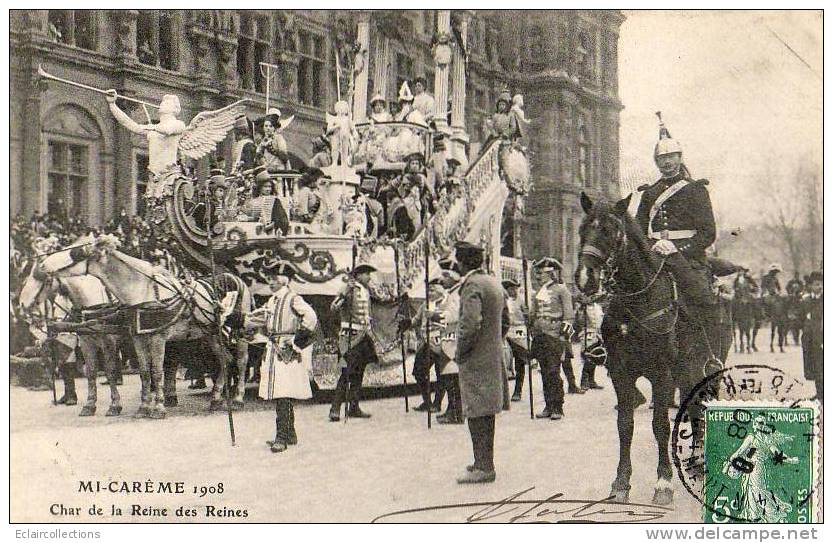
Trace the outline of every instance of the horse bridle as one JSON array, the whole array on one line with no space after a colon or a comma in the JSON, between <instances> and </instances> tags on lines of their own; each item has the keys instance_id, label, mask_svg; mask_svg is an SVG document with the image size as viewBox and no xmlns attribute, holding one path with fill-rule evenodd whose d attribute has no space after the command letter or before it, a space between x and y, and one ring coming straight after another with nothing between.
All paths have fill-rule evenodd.
<instances>
[{"instance_id":1,"label":"horse bridle","mask_svg":"<svg viewBox=\"0 0 833 543\"><path fill-rule=\"evenodd\" d=\"M616 283L615 276L618 270L615 264L617 255L624 254L627 246L627 235L624 224L621 219L613 215L608 215L617 224L616 239L615 244L607 254L607 258L603 251L592 244L583 244L579 255L594 257L603 263L603 271L605 271L605 278L601 285L609 292L613 292Z\"/></svg>"}]
</instances>

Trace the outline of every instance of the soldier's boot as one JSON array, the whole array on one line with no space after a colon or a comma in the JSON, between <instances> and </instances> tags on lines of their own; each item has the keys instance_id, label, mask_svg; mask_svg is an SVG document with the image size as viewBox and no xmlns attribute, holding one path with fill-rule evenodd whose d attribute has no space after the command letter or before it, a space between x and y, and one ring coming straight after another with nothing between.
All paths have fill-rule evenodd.
<instances>
[{"instance_id":1,"label":"soldier's boot","mask_svg":"<svg viewBox=\"0 0 833 543\"><path fill-rule=\"evenodd\" d=\"M416 377L417 382L423 402L419 405L413 408L414 411L422 412L427 411L432 408L432 405L430 397L430 380L424 376L421 375Z\"/></svg>"},{"instance_id":2,"label":"soldier's boot","mask_svg":"<svg viewBox=\"0 0 833 543\"><path fill-rule=\"evenodd\" d=\"M341 406L346 397L346 392L348 381L346 369L342 369L342 371L333 394L333 399L329 413L329 420L332 422L336 422L340 420L340 414Z\"/></svg>"},{"instance_id":3,"label":"soldier's boot","mask_svg":"<svg viewBox=\"0 0 833 543\"><path fill-rule=\"evenodd\" d=\"M432 405L434 412L440 412L442 408L442 404L447 392L448 385L447 383L448 379L444 378L446 376L439 375L436 384L434 398Z\"/></svg>"},{"instance_id":4,"label":"soldier's boot","mask_svg":"<svg viewBox=\"0 0 833 543\"><path fill-rule=\"evenodd\" d=\"M585 390L579 387L576 383L572 362L572 356L565 356L563 362L563 367L567 378L568 388L568 394L584 394Z\"/></svg>"}]
</instances>

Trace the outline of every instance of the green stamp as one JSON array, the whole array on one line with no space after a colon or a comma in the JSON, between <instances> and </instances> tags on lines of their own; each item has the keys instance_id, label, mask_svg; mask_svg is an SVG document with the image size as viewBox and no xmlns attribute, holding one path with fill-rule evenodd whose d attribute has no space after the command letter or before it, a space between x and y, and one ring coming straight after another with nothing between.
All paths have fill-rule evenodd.
<instances>
[{"instance_id":1,"label":"green stamp","mask_svg":"<svg viewBox=\"0 0 833 543\"><path fill-rule=\"evenodd\" d=\"M818 439L816 410L812 407L767 406L751 402L719 402L705 407L705 437L704 521L708 523L742 522L747 523L810 523L816 521L817 509L816 499Z\"/></svg>"}]
</instances>

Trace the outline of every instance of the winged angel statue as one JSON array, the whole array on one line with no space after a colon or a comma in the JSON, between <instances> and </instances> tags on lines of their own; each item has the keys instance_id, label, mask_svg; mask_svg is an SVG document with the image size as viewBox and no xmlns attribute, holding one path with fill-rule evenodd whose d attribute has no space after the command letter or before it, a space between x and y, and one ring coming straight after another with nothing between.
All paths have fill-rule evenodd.
<instances>
[{"instance_id":1,"label":"winged angel statue","mask_svg":"<svg viewBox=\"0 0 833 543\"><path fill-rule=\"evenodd\" d=\"M108 90L106 98L112 113L118 122L133 133L145 135L148 141L149 169L154 178L152 185L147 188L155 196L162 196L153 192L163 190L167 180L181 173L177 165L178 153L195 160L201 158L215 149L233 127L236 119L244 114L246 100L241 100L217 110L202 112L195 116L187 126L177 118L181 111L179 99L176 95L164 95L159 106L159 124L138 124L115 104L118 96L115 90Z\"/></svg>"}]
</instances>

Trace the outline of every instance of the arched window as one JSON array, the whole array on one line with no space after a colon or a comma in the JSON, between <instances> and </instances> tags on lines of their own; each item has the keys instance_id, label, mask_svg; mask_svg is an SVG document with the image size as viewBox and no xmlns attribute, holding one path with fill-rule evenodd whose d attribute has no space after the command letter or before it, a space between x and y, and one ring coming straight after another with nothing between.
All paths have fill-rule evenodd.
<instances>
[{"instance_id":1,"label":"arched window","mask_svg":"<svg viewBox=\"0 0 833 543\"><path fill-rule=\"evenodd\" d=\"M46 114L43 126L43 133L41 193L41 209L60 219L81 216L91 223L90 219L101 219L99 205L90 206L90 194L101 193L99 186L99 160L101 132L96 122L85 110L73 105L63 105Z\"/></svg>"},{"instance_id":2,"label":"arched window","mask_svg":"<svg viewBox=\"0 0 833 543\"><path fill-rule=\"evenodd\" d=\"M585 117L582 113L579 115L578 138L578 157L579 165L577 173L578 177L577 181L583 186L587 186L590 182L591 155L590 136Z\"/></svg>"}]
</instances>

